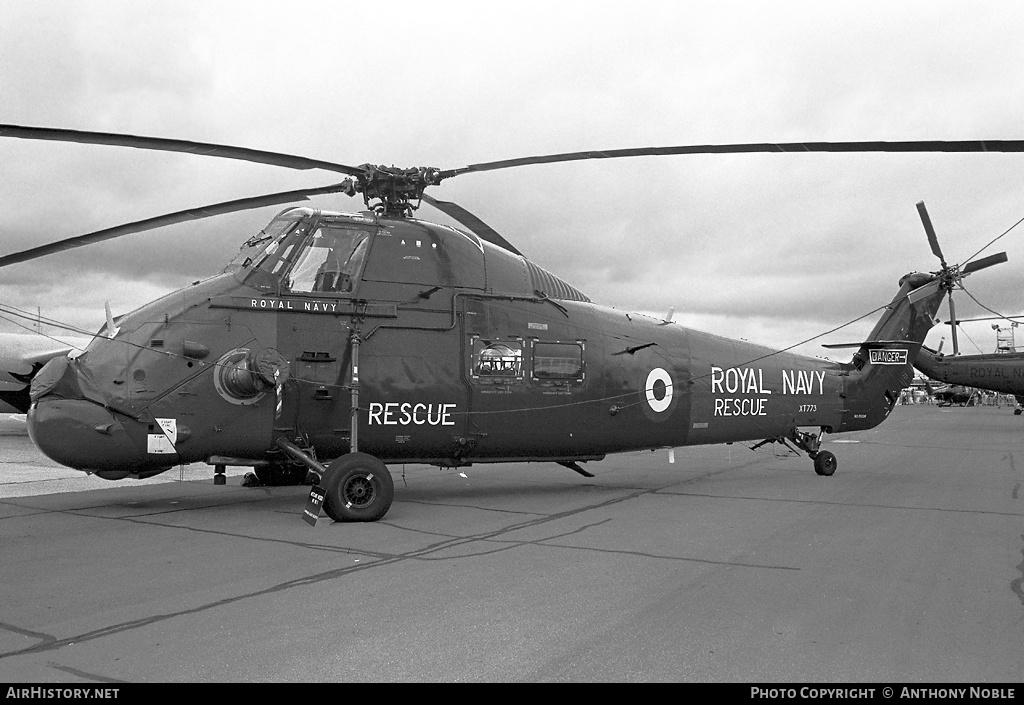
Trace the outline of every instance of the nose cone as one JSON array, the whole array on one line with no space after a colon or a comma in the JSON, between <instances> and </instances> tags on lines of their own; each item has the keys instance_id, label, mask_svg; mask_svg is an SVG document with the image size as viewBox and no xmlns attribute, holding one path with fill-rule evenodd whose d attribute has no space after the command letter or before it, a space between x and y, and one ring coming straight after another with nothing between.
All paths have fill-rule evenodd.
<instances>
[{"instance_id":1,"label":"nose cone","mask_svg":"<svg viewBox=\"0 0 1024 705\"><path fill-rule=\"evenodd\" d=\"M63 465L97 474L108 479L118 479L131 475L136 476L154 474L146 471L154 464L147 457L144 446L133 440L123 425L107 410L95 403L83 400L46 397L37 401L29 411L27 419L29 434L34 443L46 456Z\"/></svg>"}]
</instances>

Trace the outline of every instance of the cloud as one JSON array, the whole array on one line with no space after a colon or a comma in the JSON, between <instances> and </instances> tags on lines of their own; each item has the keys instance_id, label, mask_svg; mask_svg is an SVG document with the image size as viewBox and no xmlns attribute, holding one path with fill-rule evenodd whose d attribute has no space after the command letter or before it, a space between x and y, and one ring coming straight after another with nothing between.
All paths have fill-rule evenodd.
<instances>
[{"instance_id":1,"label":"cloud","mask_svg":"<svg viewBox=\"0 0 1024 705\"><path fill-rule=\"evenodd\" d=\"M1014 33L1024 11L1013 4L906 3L818 4L634 2L524 3L499 8L461 3L389 3L386 24L382 9L334 3L7 2L0 27L1 122L123 132L225 143L340 161L449 167L524 155L672 144L805 140L1018 138L1024 98L1011 91L1024 50ZM679 312L735 335L779 346L842 323L888 301L904 272L936 268L913 204L925 200L948 259L960 263L1024 215L1020 191L1024 155L767 154L594 160L462 175L434 191L477 214L534 260L604 303L624 309ZM0 244L5 252L193 206L332 182L338 175L277 169L249 163L130 149L0 140ZM212 274L277 211L272 208L173 226L6 269L3 302L60 311L91 327L106 297L123 306ZM1024 309L1017 285L1024 247L1016 230L984 253L1007 249L1011 262L968 280L971 293L996 310ZM323 196L313 206L348 211L361 209L359 200ZM963 296L965 312L983 310Z\"/></svg>"}]
</instances>

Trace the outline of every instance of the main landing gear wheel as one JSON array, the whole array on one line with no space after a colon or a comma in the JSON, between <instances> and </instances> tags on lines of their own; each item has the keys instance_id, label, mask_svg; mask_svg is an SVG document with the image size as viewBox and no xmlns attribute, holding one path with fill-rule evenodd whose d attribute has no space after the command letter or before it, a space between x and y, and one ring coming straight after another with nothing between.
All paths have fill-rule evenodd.
<instances>
[{"instance_id":1,"label":"main landing gear wheel","mask_svg":"<svg viewBox=\"0 0 1024 705\"><path fill-rule=\"evenodd\" d=\"M322 481L326 494L324 509L328 516L338 522L376 521L384 516L392 503L394 491L393 482L390 472L382 461L368 454L356 452L342 456L330 463Z\"/></svg>"},{"instance_id":2,"label":"main landing gear wheel","mask_svg":"<svg viewBox=\"0 0 1024 705\"><path fill-rule=\"evenodd\" d=\"M832 476L837 467L837 460L833 453L826 451L821 451L811 456L814 463L815 472L819 475L824 476Z\"/></svg>"}]
</instances>

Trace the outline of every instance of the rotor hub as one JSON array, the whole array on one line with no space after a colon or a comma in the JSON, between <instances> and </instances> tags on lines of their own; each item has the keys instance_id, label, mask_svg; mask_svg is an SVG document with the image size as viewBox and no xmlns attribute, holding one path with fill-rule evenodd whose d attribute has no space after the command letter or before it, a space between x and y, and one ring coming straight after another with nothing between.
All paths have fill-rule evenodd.
<instances>
[{"instance_id":1,"label":"rotor hub","mask_svg":"<svg viewBox=\"0 0 1024 705\"><path fill-rule=\"evenodd\" d=\"M351 196L358 192L362 194L366 207L379 215L403 217L410 217L419 206L426 188L439 183L442 178L440 169L432 167L401 168L393 166L389 167L381 165L362 164L363 174L345 182L350 186L344 192Z\"/></svg>"}]
</instances>

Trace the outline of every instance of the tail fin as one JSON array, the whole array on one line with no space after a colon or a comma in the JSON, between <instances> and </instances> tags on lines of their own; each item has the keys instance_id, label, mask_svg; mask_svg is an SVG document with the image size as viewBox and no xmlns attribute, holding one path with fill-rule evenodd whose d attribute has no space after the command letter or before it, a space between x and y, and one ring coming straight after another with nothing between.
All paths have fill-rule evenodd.
<instances>
[{"instance_id":1,"label":"tail fin","mask_svg":"<svg viewBox=\"0 0 1024 705\"><path fill-rule=\"evenodd\" d=\"M852 363L859 371L866 364L894 364L896 359L912 373L912 362L930 330L938 321L937 312L947 292L947 288L939 276L922 273L911 273L901 278L899 291L887 307L869 336L855 355ZM891 351L884 355L874 351Z\"/></svg>"},{"instance_id":2,"label":"tail fin","mask_svg":"<svg viewBox=\"0 0 1024 705\"><path fill-rule=\"evenodd\" d=\"M883 313L866 341L861 344L847 367L846 412L841 430L856 430L874 427L886 418L895 405L901 391L912 382L914 374L913 363L929 331L938 321L936 314L948 290L939 276L922 273L911 273L900 279L900 289Z\"/></svg>"},{"instance_id":3,"label":"tail fin","mask_svg":"<svg viewBox=\"0 0 1024 705\"><path fill-rule=\"evenodd\" d=\"M890 303L872 331L867 340L857 343L829 344L822 346L828 348L860 348L850 363L859 370L870 362L876 364L893 364L913 361L916 354L923 346L923 342L928 332L938 321L936 314L947 289L942 286L939 276L911 273L900 279L901 289Z\"/></svg>"}]
</instances>

